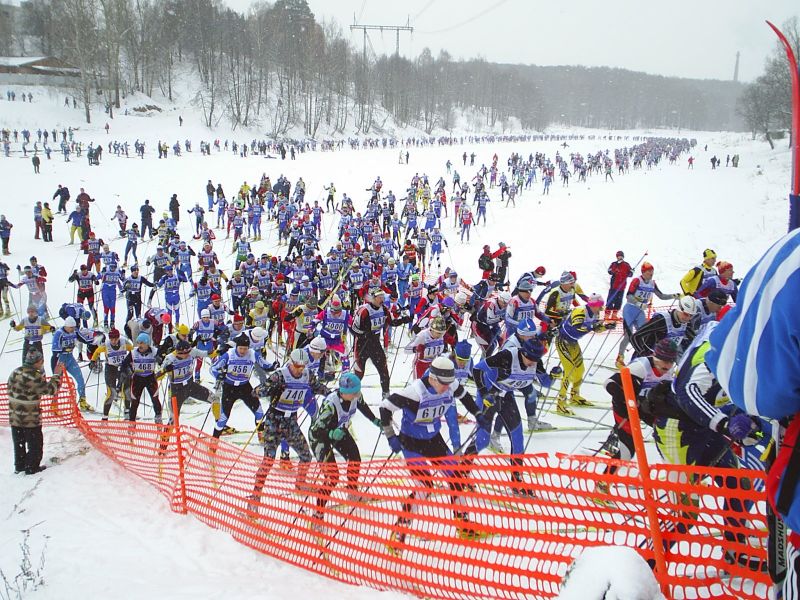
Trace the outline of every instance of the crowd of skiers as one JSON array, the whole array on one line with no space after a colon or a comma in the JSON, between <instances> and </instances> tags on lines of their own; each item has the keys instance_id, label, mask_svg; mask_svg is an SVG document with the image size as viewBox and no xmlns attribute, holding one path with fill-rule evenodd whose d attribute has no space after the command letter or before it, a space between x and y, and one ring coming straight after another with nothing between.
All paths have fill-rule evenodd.
<instances>
[{"instance_id":1,"label":"crowd of skiers","mask_svg":"<svg viewBox=\"0 0 800 600\"><path fill-rule=\"evenodd\" d=\"M628 263L622 250L608 269L610 283L607 297L584 292L572 270L548 280L546 267L537 267L510 281L511 248L484 246L478 261L481 279L469 282L442 261L450 246L443 232L450 227L447 205L451 204L455 231L469 239L473 210L485 217L493 175L501 171L510 188L538 171L605 172L610 164L620 172L673 160L693 146L688 140L662 139L595 155L570 154L569 158L513 154L501 169L497 155L469 181L460 181L448 160L453 185L416 174L398 198L376 177L361 211L345 193L338 200L331 182L325 207L305 201L305 182L263 176L255 186L244 183L228 198L221 185L210 180L203 187L207 201L187 210L194 220L192 241L178 233L181 207L175 194L157 224L148 200L140 207L141 225L130 222L121 205L113 217L126 244L123 258L93 232L89 215L93 199L82 189L69 216L73 234L78 234L84 259L69 276L76 296L52 314L47 307L47 272L33 257L15 282L4 262L0 274L5 310L12 314L7 288L28 289L27 315L10 325L25 335L20 382L31 381L32 395L51 393L60 380L40 381L32 373L42 366L43 336L52 334L50 365L54 373L64 370L75 380L81 409L110 419L115 404L120 415L135 423L146 391L157 423L163 421L162 400L166 395L212 403L214 438L234 432L228 421L237 400L250 409L265 455L250 497L252 512L257 512L264 484L278 454L286 460L292 447L298 456L297 487L305 491L314 486L306 477L310 461L331 462L334 450L351 462L361 458L347 426L357 409L381 429L392 452L410 458L479 452L509 436L511 456L525 452L524 433L554 428L544 418L550 411L566 418L581 418L574 412L593 403L581 393L587 374L585 353L592 337L624 327L616 364L630 367L646 421L653 426L658 449L667 461L706 466L738 466L729 444L756 441L764 425L729 405L719 406L720 389L704 361L709 332L739 292L732 265L706 248L701 262L665 293L656 284L652 262ZM632 458L633 444L618 374L607 381L616 423L602 451L616 458ZM41 457L40 436L16 433L17 470L35 471ZM361 391L368 362L377 370L383 400L377 415L364 403ZM392 391L395 361L386 356L391 349L414 356L409 384ZM101 409L87 400L84 367L102 374L106 390ZM508 484L513 495L533 494L531 483L512 467ZM411 512L400 515L392 544L400 552ZM19 398L17 426L27 430L36 418L24 412L31 399ZM286 251L282 256L253 251L264 235ZM66 214L70 191L59 185L57 214ZM296 414L302 409L312 417L307 439L300 429ZM474 529L454 504L454 516L466 536ZM348 471L347 490L358 497L358 471ZM476 423L473 433L462 440L460 425L466 417ZM117 299L124 298L126 315L117 328ZM652 313L653 296L674 304ZM139 243L157 242L154 251L138 256ZM468 483L457 478L448 484L455 493ZM402 415L399 431L392 418L395 412ZM515 400L523 398L524 420ZM611 492L598 485L599 498ZM458 402L470 415L458 414Z\"/></svg>"}]
</instances>

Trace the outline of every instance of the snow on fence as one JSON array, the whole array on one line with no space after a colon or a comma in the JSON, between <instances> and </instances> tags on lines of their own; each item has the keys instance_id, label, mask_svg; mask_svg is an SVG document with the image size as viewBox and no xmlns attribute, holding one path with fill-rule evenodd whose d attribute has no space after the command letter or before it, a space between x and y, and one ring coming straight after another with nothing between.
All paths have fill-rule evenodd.
<instances>
[{"instance_id":1,"label":"snow on fence","mask_svg":"<svg viewBox=\"0 0 800 600\"><path fill-rule=\"evenodd\" d=\"M42 400L43 425L77 427L95 447L124 468L151 483L165 496L173 511L191 515L259 552L337 580L378 589L398 590L426 598L549 598L557 596L560 582L574 558L586 548L613 545L630 547L655 565L658 579L668 598L734 597L752 599L767 598L769 583L767 574L725 561L725 553L766 563L765 497L756 483L764 474L755 471L628 463L587 456L545 455L452 457L435 461L379 460L357 464L309 465L304 479L312 485L299 491L294 484L301 466L264 463L261 457L187 426L164 426L143 422L86 420L77 409L70 379L55 398ZM362 498L348 497L347 468L356 469ZM0 424L8 424L7 386L0 384ZM257 472L271 466L260 494L252 499ZM473 536L463 535L464 522L455 516L456 510L468 517ZM318 509L323 513L324 527L315 530L313 515ZM405 508L413 510L410 523L396 525ZM390 540L394 531L406 534L402 544ZM607 483L610 493L599 493L597 485Z\"/></svg>"}]
</instances>

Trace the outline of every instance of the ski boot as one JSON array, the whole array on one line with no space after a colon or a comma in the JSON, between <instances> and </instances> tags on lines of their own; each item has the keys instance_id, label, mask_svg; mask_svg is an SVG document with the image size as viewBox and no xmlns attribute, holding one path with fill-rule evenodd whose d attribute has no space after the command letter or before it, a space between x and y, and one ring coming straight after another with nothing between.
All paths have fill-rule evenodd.
<instances>
[{"instance_id":1,"label":"ski boot","mask_svg":"<svg viewBox=\"0 0 800 600\"><path fill-rule=\"evenodd\" d=\"M598 481L595 485L595 493L598 495L589 499L598 506L606 508L618 508L614 501L610 497L610 485L604 481Z\"/></svg>"},{"instance_id":2,"label":"ski boot","mask_svg":"<svg viewBox=\"0 0 800 600\"><path fill-rule=\"evenodd\" d=\"M247 495L247 512L246 517L252 520L257 520L259 516L260 501L259 500L259 494L255 493Z\"/></svg>"},{"instance_id":3,"label":"ski boot","mask_svg":"<svg viewBox=\"0 0 800 600\"><path fill-rule=\"evenodd\" d=\"M312 514L310 521L310 528L313 533L320 535L324 532L325 527L324 520L324 515L321 511L317 510Z\"/></svg>"},{"instance_id":4,"label":"ski boot","mask_svg":"<svg viewBox=\"0 0 800 600\"><path fill-rule=\"evenodd\" d=\"M263 422L258 425L257 424L256 431L257 437L260 444L263 445L265 441L265 431L264 424Z\"/></svg>"},{"instance_id":5,"label":"ski boot","mask_svg":"<svg viewBox=\"0 0 800 600\"><path fill-rule=\"evenodd\" d=\"M358 489L358 486L351 486L347 485L347 498L348 502L357 503L363 502L365 498L363 493Z\"/></svg>"},{"instance_id":6,"label":"ski boot","mask_svg":"<svg viewBox=\"0 0 800 600\"><path fill-rule=\"evenodd\" d=\"M610 485L605 481L598 481L595 486L595 491L599 494L606 495L610 495Z\"/></svg>"},{"instance_id":7,"label":"ski boot","mask_svg":"<svg viewBox=\"0 0 800 600\"><path fill-rule=\"evenodd\" d=\"M510 491L512 495L518 498L536 498L535 492L531 489L524 487L525 483L521 478L518 479L512 476L512 485Z\"/></svg>"},{"instance_id":8,"label":"ski boot","mask_svg":"<svg viewBox=\"0 0 800 600\"><path fill-rule=\"evenodd\" d=\"M457 524L456 527L457 535L463 539L479 539L486 536L479 531L476 530L473 523L469 519L467 514L457 510L454 514L454 518Z\"/></svg>"},{"instance_id":9,"label":"ski boot","mask_svg":"<svg viewBox=\"0 0 800 600\"><path fill-rule=\"evenodd\" d=\"M399 517L395 523L395 528L391 531L387 545L388 551L398 557L402 552L406 537L406 532L398 529L401 528L405 528L410 524L410 520L404 517Z\"/></svg>"},{"instance_id":10,"label":"ski boot","mask_svg":"<svg viewBox=\"0 0 800 600\"><path fill-rule=\"evenodd\" d=\"M623 355L619 355L616 357L615 364L616 368L620 369L624 367L625 367L625 360Z\"/></svg>"},{"instance_id":11,"label":"ski boot","mask_svg":"<svg viewBox=\"0 0 800 600\"><path fill-rule=\"evenodd\" d=\"M532 415L527 418L528 431L548 431L556 429L556 427L549 423L541 420L536 415Z\"/></svg>"},{"instance_id":12,"label":"ski boot","mask_svg":"<svg viewBox=\"0 0 800 600\"><path fill-rule=\"evenodd\" d=\"M317 488L313 484L309 482L304 479L298 478L295 484L295 489L297 493L308 495L315 491Z\"/></svg>"},{"instance_id":13,"label":"ski boot","mask_svg":"<svg viewBox=\"0 0 800 600\"><path fill-rule=\"evenodd\" d=\"M570 403L576 406L594 406L594 404L590 401L581 396L577 393L573 392L570 397Z\"/></svg>"},{"instance_id":14,"label":"ski boot","mask_svg":"<svg viewBox=\"0 0 800 600\"><path fill-rule=\"evenodd\" d=\"M82 411L90 412L94 412L94 410L92 406L88 403L85 396L81 396L79 399L79 409Z\"/></svg>"},{"instance_id":15,"label":"ski boot","mask_svg":"<svg viewBox=\"0 0 800 600\"><path fill-rule=\"evenodd\" d=\"M574 412L567 405L566 398L559 395L557 402L556 413L563 416L573 416Z\"/></svg>"},{"instance_id":16,"label":"ski boot","mask_svg":"<svg viewBox=\"0 0 800 600\"><path fill-rule=\"evenodd\" d=\"M503 448L501 442L501 432L494 431L491 433L489 445L494 452L501 453L503 452Z\"/></svg>"}]
</instances>

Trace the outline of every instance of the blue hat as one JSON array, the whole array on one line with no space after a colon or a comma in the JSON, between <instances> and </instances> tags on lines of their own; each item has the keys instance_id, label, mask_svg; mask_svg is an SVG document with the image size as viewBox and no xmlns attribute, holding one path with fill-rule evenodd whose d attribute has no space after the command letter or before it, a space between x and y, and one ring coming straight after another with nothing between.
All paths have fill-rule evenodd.
<instances>
[{"instance_id":1,"label":"blue hat","mask_svg":"<svg viewBox=\"0 0 800 600\"><path fill-rule=\"evenodd\" d=\"M151 342L151 338L149 334L142 332L137 336L136 341L138 343L144 343L149 345Z\"/></svg>"},{"instance_id":2,"label":"blue hat","mask_svg":"<svg viewBox=\"0 0 800 600\"><path fill-rule=\"evenodd\" d=\"M457 343L454 348L456 358L466 360L471 357L472 349L470 342L466 340L462 340Z\"/></svg>"},{"instance_id":3,"label":"blue hat","mask_svg":"<svg viewBox=\"0 0 800 600\"><path fill-rule=\"evenodd\" d=\"M342 374L339 380L339 392L343 394L355 394L361 392L361 381L352 371Z\"/></svg>"},{"instance_id":4,"label":"blue hat","mask_svg":"<svg viewBox=\"0 0 800 600\"><path fill-rule=\"evenodd\" d=\"M546 352L546 347L542 342L536 339L531 339L525 341L520 348L521 353L530 360L539 360Z\"/></svg>"},{"instance_id":5,"label":"blue hat","mask_svg":"<svg viewBox=\"0 0 800 600\"><path fill-rule=\"evenodd\" d=\"M517 331L520 335L524 335L531 336L537 334L537 327L533 319L526 318L519 323L517 327Z\"/></svg>"}]
</instances>

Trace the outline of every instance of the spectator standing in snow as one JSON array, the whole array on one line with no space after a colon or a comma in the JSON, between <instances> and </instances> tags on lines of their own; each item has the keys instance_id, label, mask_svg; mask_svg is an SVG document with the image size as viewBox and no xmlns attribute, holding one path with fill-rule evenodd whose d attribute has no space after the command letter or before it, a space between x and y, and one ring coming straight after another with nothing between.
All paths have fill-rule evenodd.
<instances>
[{"instance_id":1,"label":"spectator standing in snow","mask_svg":"<svg viewBox=\"0 0 800 600\"><path fill-rule=\"evenodd\" d=\"M7 221L5 215L0 215L0 239L2 242L2 249L3 255L10 255L9 245L11 229L14 225Z\"/></svg>"},{"instance_id":2,"label":"spectator standing in snow","mask_svg":"<svg viewBox=\"0 0 800 600\"><path fill-rule=\"evenodd\" d=\"M54 395L59 389L61 381L60 373L54 375L48 380L43 371L44 358L40 350L33 348L26 353L23 364L12 372L8 380L9 412L9 423L11 427L14 450L15 473L25 472L28 476L42 471L46 468L40 465L43 453L43 442L40 404L42 397Z\"/></svg>"},{"instance_id":3,"label":"spectator standing in snow","mask_svg":"<svg viewBox=\"0 0 800 600\"><path fill-rule=\"evenodd\" d=\"M153 221L152 221L155 210L150 204L148 199L140 208L141 220L141 225L140 232L143 239L149 230L151 240L154 236Z\"/></svg>"},{"instance_id":4,"label":"spectator standing in snow","mask_svg":"<svg viewBox=\"0 0 800 600\"><path fill-rule=\"evenodd\" d=\"M633 273L631 265L624 258L624 254L620 249L616 254L616 261L611 264L608 269L608 273L611 277L610 282L609 291L606 304L606 319L616 319L617 313L620 309L627 285L627 281Z\"/></svg>"}]
</instances>

